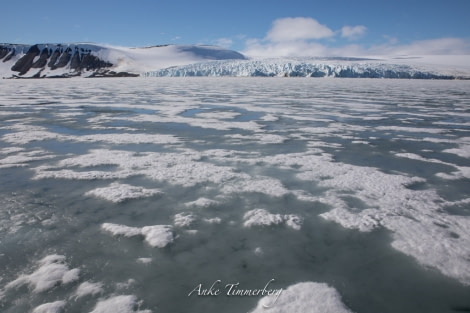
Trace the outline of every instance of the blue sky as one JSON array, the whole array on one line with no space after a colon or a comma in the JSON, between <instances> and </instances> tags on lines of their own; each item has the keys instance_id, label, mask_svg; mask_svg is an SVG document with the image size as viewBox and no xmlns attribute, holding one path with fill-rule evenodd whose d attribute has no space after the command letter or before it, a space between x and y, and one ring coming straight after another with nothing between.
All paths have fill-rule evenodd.
<instances>
[{"instance_id":1,"label":"blue sky","mask_svg":"<svg viewBox=\"0 0 470 313\"><path fill-rule=\"evenodd\" d=\"M162 44L211 44L220 45L252 55L274 56L281 55L315 55L414 54L470 54L470 0L387 1L339 0L318 1L310 0L250 0L227 1L223 0L125 0L83 0L75 1L59 0L24 0L20 1L3 1L1 5L2 26L0 30L0 42L19 43L91 42L125 46L144 46Z\"/></svg>"}]
</instances>

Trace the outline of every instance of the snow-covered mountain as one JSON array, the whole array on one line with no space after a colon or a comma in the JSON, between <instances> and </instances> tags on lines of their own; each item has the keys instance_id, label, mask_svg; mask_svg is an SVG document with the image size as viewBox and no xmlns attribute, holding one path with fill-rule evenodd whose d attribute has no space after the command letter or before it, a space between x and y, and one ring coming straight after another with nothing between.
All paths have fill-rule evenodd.
<instances>
[{"instance_id":1,"label":"snow-covered mountain","mask_svg":"<svg viewBox=\"0 0 470 313\"><path fill-rule=\"evenodd\" d=\"M70 44L40 44L32 45L10 44L0 44L0 78L33 78L56 77L72 77L76 76L89 77L130 76L138 76L145 71L152 71L171 66L180 66L208 60L245 59L243 55L235 51L213 46L191 45L169 45L138 48L117 47L84 43L74 43Z\"/></svg>"},{"instance_id":2,"label":"snow-covered mountain","mask_svg":"<svg viewBox=\"0 0 470 313\"><path fill-rule=\"evenodd\" d=\"M306 58L249 59L239 52L214 46L194 45L167 45L137 48L120 47L83 43L74 43L70 44L40 44L32 45L10 44L0 44L0 78L34 78L57 77L115 77L140 76L153 77L170 76L174 77L191 76L248 76L327 77L382 78L456 79L470 79L470 56L438 56L364 57L356 58L334 57Z\"/></svg>"},{"instance_id":3,"label":"snow-covered mountain","mask_svg":"<svg viewBox=\"0 0 470 313\"><path fill-rule=\"evenodd\" d=\"M338 77L361 78L392 78L425 79L470 79L470 56L413 56L415 57L387 58L382 57L366 58L346 58L342 57L320 58L291 58L248 60L222 60L198 63L182 66L168 68L144 73L144 76L154 77L169 76L173 77L200 76L273 77L277 76L286 77ZM453 58L454 62L449 62L449 58Z\"/></svg>"}]
</instances>

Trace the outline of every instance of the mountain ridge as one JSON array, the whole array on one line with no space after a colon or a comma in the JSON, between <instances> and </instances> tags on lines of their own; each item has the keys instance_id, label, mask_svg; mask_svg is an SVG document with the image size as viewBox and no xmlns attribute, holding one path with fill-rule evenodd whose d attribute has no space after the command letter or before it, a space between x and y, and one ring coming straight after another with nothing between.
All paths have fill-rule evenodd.
<instances>
[{"instance_id":1,"label":"mountain ridge","mask_svg":"<svg viewBox=\"0 0 470 313\"><path fill-rule=\"evenodd\" d=\"M214 46L198 45L160 45L141 48L132 48L101 45L90 43L46 43L29 45L23 44L14 44L2 43L0 47L0 75L4 78L41 78L98 77L137 77L145 70L156 70L167 66L180 65L185 65L197 62L210 60L245 59L243 55L235 51Z\"/></svg>"}]
</instances>

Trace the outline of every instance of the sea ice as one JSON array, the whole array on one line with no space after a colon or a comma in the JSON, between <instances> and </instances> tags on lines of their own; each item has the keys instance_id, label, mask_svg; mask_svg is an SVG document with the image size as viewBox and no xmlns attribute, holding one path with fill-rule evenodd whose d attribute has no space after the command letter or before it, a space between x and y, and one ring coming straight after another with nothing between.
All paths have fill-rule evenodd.
<instances>
[{"instance_id":1,"label":"sea ice","mask_svg":"<svg viewBox=\"0 0 470 313\"><path fill-rule=\"evenodd\" d=\"M140 302L138 301L136 296L132 295L118 295L99 301L94 308L90 313L152 313L152 310L139 310L134 308L140 306Z\"/></svg>"},{"instance_id":2,"label":"sea ice","mask_svg":"<svg viewBox=\"0 0 470 313\"><path fill-rule=\"evenodd\" d=\"M33 313L58 313L62 312L63 307L66 305L66 302L62 300L57 301L48 303L45 303L36 307L32 312Z\"/></svg>"},{"instance_id":3,"label":"sea ice","mask_svg":"<svg viewBox=\"0 0 470 313\"><path fill-rule=\"evenodd\" d=\"M86 281L78 285L77 289L74 294L75 298L76 299L84 297L89 295L93 296L104 293L103 287L103 284L98 282L99 283L94 283Z\"/></svg>"},{"instance_id":4,"label":"sea ice","mask_svg":"<svg viewBox=\"0 0 470 313\"><path fill-rule=\"evenodd\" d=\"M277 214L270 214L267 210L263 209L255 209L245 213L243 218L244 218L244 227L262 226L266 226L284 224L296 230L300 229L302 224L302 220L299 216L291 214L287 215Z\"/></svg>"},{"instance_id":5,"label":"sea ice","mask_svg":"<svg viewBox=\"0 0 470 313\"><path fill-rule=\"evenodd\" d=\"M220 203L217 201L213 200L202 197L194 201L189 202L185 203L185 206L190 207L208 208L209 207L214 205L218 205Z\"/></svg>"},{"instance_id":6,"label":"sea ice","mask_svg":"<svg viewBox=\"0 0 470 313\"><path fill-rule=\"evenodd\" d=\"M179 213L174 216L174 226L177 227L182 227L182 228L191 226L196 220L196 217L193 215L191 214Z\"/></svg>"},{"instance_id":7,"label":"sea ice","mask_svg":"<svg viewBox=\"0 0 470 313\"><path fill-rule=\"evenodd\" d=\"M61 255L48 255L38 262L39 267L32 273L28 275L24 274L6 285L6 289L18 288L24 285L28 285L33 288L33 292L38 293L44 292L54 287L58 284L66 284L78 280L78 277L80 270L77 268L70 270L68 266L65 262L65 256Z\"/></svg>"},{"instance_id":8,"label":"sea ice","mask_svg":"<svg viewBox=\"0 0 470 313\"><path fill-rule=\"evenodd\" d=\"M174 241L173 227L168 225L155 225L153 226L147 226L142 228L142 233L145 237L145 241L153 247L163 248Z\"/></svg>"},{"instance_id":9,"label":"sea ice","mask_svg":"<svg viewBox=\"0 0 470 313\"><path fill-rule=\"evenodd\" d=\"M283 290L279 297L276 300L276 295L272 295L264 297L259 301L255 309L250 313L260 313L265 312L274 313L297 312L322 313L352 313L341 300L341 297L337 291L333 288L324 283L304 282L287 287L289 288Z\"/></svg>"},{"instance_id":10,"label":"sea ice","mask_svg":"<svg viewBox=\"0 0 470 313\"><path fill-rule=\"evenodd\" d=\"M158 194L163 193L158 189L148 189L141 187L134 186L115 182L108 187L98 188L85 193L85 195L90 195L105 199L106 200L117 203L122 202L126 200L152 196Z\"/></svg>"},{"instance_id":11,"label":"sea ice","mask_svg":"<svg viewBox=\"0 0 470 313\"><path fill-rule=\"evenodd\" d=\"M174 240L173 231L173 227L170 225L160 225L146 226L141 228L109 223L103 223L101 227L104 230L110 232L115 236L121 236L130 237L142 235L147 243L153 247L163 248Z\"/></svg>"}]
</instances>

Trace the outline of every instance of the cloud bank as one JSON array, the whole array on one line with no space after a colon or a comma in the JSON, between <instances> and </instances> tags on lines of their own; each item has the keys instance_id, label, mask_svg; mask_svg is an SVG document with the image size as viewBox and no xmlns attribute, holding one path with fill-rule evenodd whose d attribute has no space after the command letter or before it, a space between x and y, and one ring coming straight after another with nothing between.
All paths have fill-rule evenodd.
<instances>
[{"instance_id":1,"label":"cloud bank","mask_svg":"<svg viewBox=\"0 0 470 313\"><path fill-rule=\"evenodd\" d=\"M326 38L334 36L334 32L326 26L321 24L314 19L310 18L297 17L295 18L286 18L278 19L273 22L273 26L267 35L267 39L273 42L280 42L301 40L316 39Z\"/></svg>"},{"instance_id":2,"label":"cloud bank","mask_svg":"<svg viewBox=\"0 0 470 313\"><path fill-rule=\"evenodd\" d=\"M263 39L250 38L246 40L244 54L250 57L261 57L326 56L361 56L384 55L455 55L470 54L470 41L459 38L440 38L417 41L407 44L400 44L398 39L383 35L384 44L374 45L367 45L354 42L366 36L368 29L363 25L346 25L336 31L310 17L289 17L277 19L273 22L271 28Z\"/></svg>"}]
</instances>

